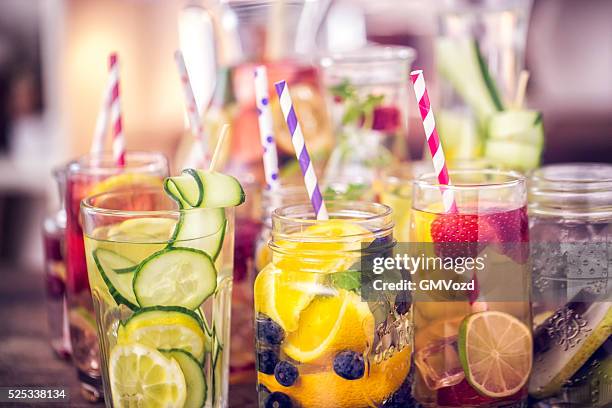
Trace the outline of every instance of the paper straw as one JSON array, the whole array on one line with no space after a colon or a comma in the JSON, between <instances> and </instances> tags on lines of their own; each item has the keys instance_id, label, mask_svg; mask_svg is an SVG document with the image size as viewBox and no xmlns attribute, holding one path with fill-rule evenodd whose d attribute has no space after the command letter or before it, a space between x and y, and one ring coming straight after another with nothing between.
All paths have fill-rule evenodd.
<instances>
[{"instance_id":1,"label":"paper straw","mask_svg":"<svg viewBox=\"0 0 612 408\"><path fill-rule=\"evenodd\" d=\"M113 88L113 82L111 76L108 76L107 83L103 95L101 104L96 121L94 133L90 150L90 154L99 154L103 152L107 131L108 133L108 128L110 109L110 104Z\"/></svg>"},{"instance_id":2,"label":"paper straw","mask_svg":"<svg viewBox=\"0 0 612 408\"><path fill-rule=\"evenodd\" d=\"M184 95L186 108L191 131L196 141L192 147L192 149L196 149L197 162L202 166L209 160L205 137L204 136L204 129L195 97L182 52L177 50L175 53L175 60L180 77Z\"/></svg>"},{"instance_id":3,"label":"paper straw","mask_svg":"<svg viewBox=\"0 0 612 408\"><path fill-rule=\"evenodd\" d=\"M272 113L270 107L270 100L268 90L268 84L267 71L265 66L257 66L254 71L254 77L256 104L258 111L258 120L261 144L263 149L263 163L267 190L276 191L279 187L279 173L277 151L274 134Z\"/></svg>"},{"instance_id":4,"label":"paper straw","mask_svg":"<svg viewBox=\"0 0 612 408\"><path fill-rule=\"evenodd\" d=\"M280 101L280 106L286 121L295 151L303 176L307 191L313 207L317 220L328 220L327 210L320 191L317 178L309 155L307 150L302 132L292 102L288 87L285 81L280 81L275 83L275 88Z\"/></svg>"},{"instance_id":5,"label":"paper straw","mask_svg":"<svg viewBox=\"0 0 612 408\"><path fill-rule=\"evenodd\" d=\"M413 84L417 103L418 105L429 149L432 157L434 170L440 185L451 185L451 181L449 175L442 146L435 125L434 114L431 106L426 87L422 70L415 70L410 73L410 77ZM449 189L441 187L442 197L445 212L457 212L457 208L452 189Z\"/></svg>"},{"instance_id":6,"label":"paper straw","mask_svg":"<svg viewBox=\"0 0 612 408\"><path fill-rule=\"evenodd\" d=\"M125 166L125 139L123 131L122 117L120 95L120 81L118 57L116 53L112 53L109 58L110 80L112 84L112 89L110 105L111 122L113 131L112 142L112 148L113 158L118 166Z\"/></svg>"},{"instance_id":7,"label":"paper straw","mask_svg":"<svg viewBox=\"0 0 612 408\"><path fill-rule=\"evenodd\" d=\"M223 145L226 136L229 130L229 124L224 124L221 129L219 135L215 149L212 157L210 161L209 171L215 171L220 155L221 149Z\"/></svg>"}]
</instances>

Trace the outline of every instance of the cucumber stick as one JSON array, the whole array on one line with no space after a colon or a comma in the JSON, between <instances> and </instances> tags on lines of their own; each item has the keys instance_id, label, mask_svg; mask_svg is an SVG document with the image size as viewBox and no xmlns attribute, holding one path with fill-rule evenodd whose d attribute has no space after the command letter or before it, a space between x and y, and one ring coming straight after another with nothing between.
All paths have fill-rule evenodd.
<instances>
[{"instance_id":1,"label":"cucumber stick","mask_svg":"<svg viewBox=\"0 0 612 408\"><path fill-rule=\"evenodd\" d=\"M478 43L474 40L468 39L459 39L441 38L436 41L435 52L437 63L437 68L441 75L448 80L455 90L473 110L481 123L485 123L487 119L491 114L504 109L499 93L485 63L480 51Z\"/></svg>"},{"instance_id":2,"label":"cucumber stick","mask_svg":"<svg viewBox=\"0 0 612 408\"><path fill-rule=\"evenodd\" d=\"M161 350L165 355L172 358L177 361L183 373L185 379L187 391L187 398L182 408L202 408L206 401L207 388L202 366L199 363L189 352L181 349L173 349L169 350Z\"/></svg>"},{"instance_id":3,"label":"cucumber stick","mask_svg":"<svg viewBox=\"0 0 612 408\"><path fill-rule=\"evenodd\" d=\"M516 142L491 139L487 141L485 149L485 157L495 165L501 168L507 168L519 170L524 172L535 168L539 165L542 148L538 146Z\"/></svg>"},{"instance_id":4,"label":"cucumber stick","mask_svg":"<svg viewBox=\"0 0 612 408\"><path fill-rule=\"evenodd\" d=\"M132 287L132 282L134 273L126 270L128 268L120 268L118 272L114 267L122 266L123 267L128 265L128 260L113 252L102 248L99 248L93 251L93 258L101 276L107 287L111 295L118 304L123 304L133 310L138 308L138 303Z\"/></svg>"},{"instance_id":5,"label":"cucumber stick","mask_svg":"<svg viewBox=\"0 0 612 408\"><path fill-rule=\"evenodd\" d=\"M139 305L143 307L158 306L180 306L192 310L196 309L209 297L214 293L217 285L217 273L212 259L206 252L191 248L178 248L170 247L155 253L141 263L134 273L133 288L136 299Z\"/></svg>"},{"instance_id":6,"label":"cucumber stick","mask_svg":"<svg viewBox=\"0 0 612 408\"><path fill-rule=\"evenodd\" d=\"M242 204L245 199L245 193L237 179L229 175L217 172L192 169L185 169L181 176L167 178L164 184L167 193L184 207L215 208L233 207Z\"/></svg>"},{"instance_id":7,"label":"cucumber stick","mask_svg":"<svg viewBox=\"0 0 612 408\"><path fill-rule=\"evenodd\" d=\"M218 256L221 250L227 226L227 222L224 208L198 208L182 212L173 235L172 240L171 247L187 247L201 250L207 253L214 261Z\"/></svg>"}]
</instances>

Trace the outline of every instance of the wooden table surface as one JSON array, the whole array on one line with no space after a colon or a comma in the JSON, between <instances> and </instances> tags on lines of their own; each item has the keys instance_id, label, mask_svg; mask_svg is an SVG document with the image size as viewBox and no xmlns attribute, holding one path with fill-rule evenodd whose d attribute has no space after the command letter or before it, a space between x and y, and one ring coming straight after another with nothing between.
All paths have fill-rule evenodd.
<instances>
[{"instance_id":1,"label":"wooden table surface","mask_svg":"<svg viewBox=\"0 0 612 408\"><path fill-rule=\"evenodd\" d=\"M47 341L47 325L44 301L44 285L42 271L29 271L0 265L0 387L14 386L27 387L56 386L66 387L70 394L70 407L103 407L104 403L94 404L87 403L80 395L75 371L69 362L56 358ZM257 407L255 384L230 385L229 395L230 407L241 408ZM0 405L22 407L60 406L61 405L39 404Z\"/></svg>"}]
</instances>

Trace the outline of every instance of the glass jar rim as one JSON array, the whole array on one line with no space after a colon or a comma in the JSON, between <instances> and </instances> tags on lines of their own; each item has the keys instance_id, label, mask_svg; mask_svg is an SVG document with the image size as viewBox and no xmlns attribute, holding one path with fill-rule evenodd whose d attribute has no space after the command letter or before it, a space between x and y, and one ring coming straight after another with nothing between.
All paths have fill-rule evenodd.
<instances>
[{"instance_id":1,"label":"glass jar rim","mask_svg":"<svg viewBox=\"0 0 612 408\"><path fill-rule=\"evenodd\" d=\"M123 167L118 167L113 157L112 152L90 153L81 156L69 162L66 166L66 174L82 173L90 175L100 175L98 176L112 175L124 172L146 173L150 172L167 170L168 166L168 161L165 155L160 152L136 151L126 151L126 165Z\"/></svg>"},{"instance_id":2,"label":"glass jar rim","mask_svg":"<svg viewBox=\"0 0 612 408\"><path fill-rule=\"evenodd\" d=\"M394 227L391 208L385 204L361 201L330 200L325 203L331 220L342 220L363 226L367 231L354 233L354 230L350 233L332 237L310 236L301 234L298 238L293 234L297 231L305 231L304 229L327 221L317 220L310 203L288 205L274 210L272 214L272 226L273 241L279 240L286 241L327 242L340 242L355 239L366 236L378 236L387 234ZM296 231L288 232L282 231L283 227L293 227ZM375 223L377 227L373 230L364 227Z\"/></svg>"},{"instance_id":3,"label":"glass jar rim","mask_svg":"<svg viewBox=\"0 0 612 408\"><path fill-rule=\"evenodd\" d=\"M612 165L605 163L584 163L576 162L574 163L564 163L547 165L535 170L530 173L530 181L534 183L546 183L551 186L562 188L563 183L570 183L583 186L592 186L597 187L597 185L608 186L612 183ZM580 171L581 176L575 175L569 176L568 173ZM601 177L595 176L595 170L602 170L597 172Z\"/></svg>"},{"instance_id":4,"label":"glass jar rim","mask_svg":"<svg viewBox=\"0 0 612 408\"><path fill-rule=\"evenodd\" d=\"M90 214L107 216L140 218L149 217L171 216L176 217L186 213L205 212L211 208L180 208L177 202L173 200L166 194L162 188L148 187L140 187L136 186L131 188L104 192L89 196L83 199L80 206L83 211ZM171 203L173 208L154 210L133 210L110 208L100 206L95 204L95 201L104 198L118 197L122 195L134 195L136 191L141 194L153 194L161 196Z\"/></svg>"},{"instance_id":5,"label":"glass jar rim","mask_svg":"<svg viewBox=\"0 0 612 408\"><path fill-rule=\"evenodd\" d=\"M426 173L420 176L413 181L413 185L417 188L424 189L440 189L442 188L455 191L485 190L517 187L524 184L526 180L525 176L518 172L514 171L509 171L490 169L464 169L460 170L451 170L448 172L452 183L451 185L446 185L439 183L436 173ZM488 180L490 181L464 183L456 180L458 178L469 175L491 177L504 177L505 180L498 181Z\"/></svg>"}]
</instances>

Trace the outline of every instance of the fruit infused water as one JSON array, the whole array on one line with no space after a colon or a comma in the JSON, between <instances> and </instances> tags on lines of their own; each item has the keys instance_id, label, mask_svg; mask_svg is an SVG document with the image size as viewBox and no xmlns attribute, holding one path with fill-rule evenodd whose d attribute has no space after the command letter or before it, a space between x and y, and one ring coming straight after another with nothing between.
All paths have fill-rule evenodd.
<instances>
[{"instance_id":1,"label":"fruit infused water","mask_svg":"<svg viewBox=\"0 0 612 408\"><path fill-rule=\"evenodd\" d=\"M458 211L445 213L442 209L441 190L434 174L424 175L414 183L411 237L414 247L430 259L440 259L441 263L419 268L412 277L417 289L414 294L415 350L416 377L413 396L424 406L457 407L485 407L521 404L527 397L527 382L532 366L532 345L530 301L530 277L525 180L517 174L478 170L450 172L453 195ZM454 287L434 286L451 281Z\"/></svg>"},{"instance_id":2,"label":"fruit infused water","mask_svg":"<svg viewBox=\"0 0 612 408\"><path fill-rule=\"evenodd\" d=\"M612 403L612 315L610 245L612 238L612 165L592 163L578 164L559 164L546 166L532 173L530 180L530 234L532 238L534 339L534 366L529 385L529 391L536 407L555 406L609 407Z\"/></svg>"},{"instance_id":3,"label":"fruit infused water","mask_svg":"<svg viewBox=\"0 0 612 408\"><path fill-rule=\"evenodd\" d=\"M255 281L256 342L259 402L261 407L348 407L352 408L367 407L399 406L410 403L410 373L412 348L411 329L411 304L402 298L380 296L376 301L362 302L359 263L363 246L377 251L393 242L393 226L390 208L379 204L342 201L327 202L330 220L316 220L310 204L292 205L275 210L272 216L271 262L259 273Z\"/></svg>"},{"instance_id":4,"label":"fruit infused water","mask_svg":"<svg viewBox=\"0 0 612 408\"><path fill-rule=\"evenodd\" d=\"M81 384L82 393L88 400L96 400L102 397L99 352L94 313L87 274L86 259L83 240L83 231L80 219L80 203L85 197L103 192L140 186L156 186L161 188L163 179L168 173L168 165L164 156L158 153L128 152L126 156L126 166L118 167L110 154L92 155L84 156L68 164L66 172L67 181L66 192L66 235L65 239L67 276L66 285L70 333L74 361Z\"/></svg>"},{"instance_id":5,"label":"fruit infused water","mask_svg":"<svg viewBox=\"0 0 612 408\"><path fill-rule=\"evenodd\" d=\"M188 169L180 176L166 179L164 188L136 188L93 196L85 200L82 207L87 263L98 325L102 356L104 387L107 407L223 407L227 405L230 317L233 259L234 207L244 202L244 192L235 178L218 173Z\"/></svg>"}]
</instances>

